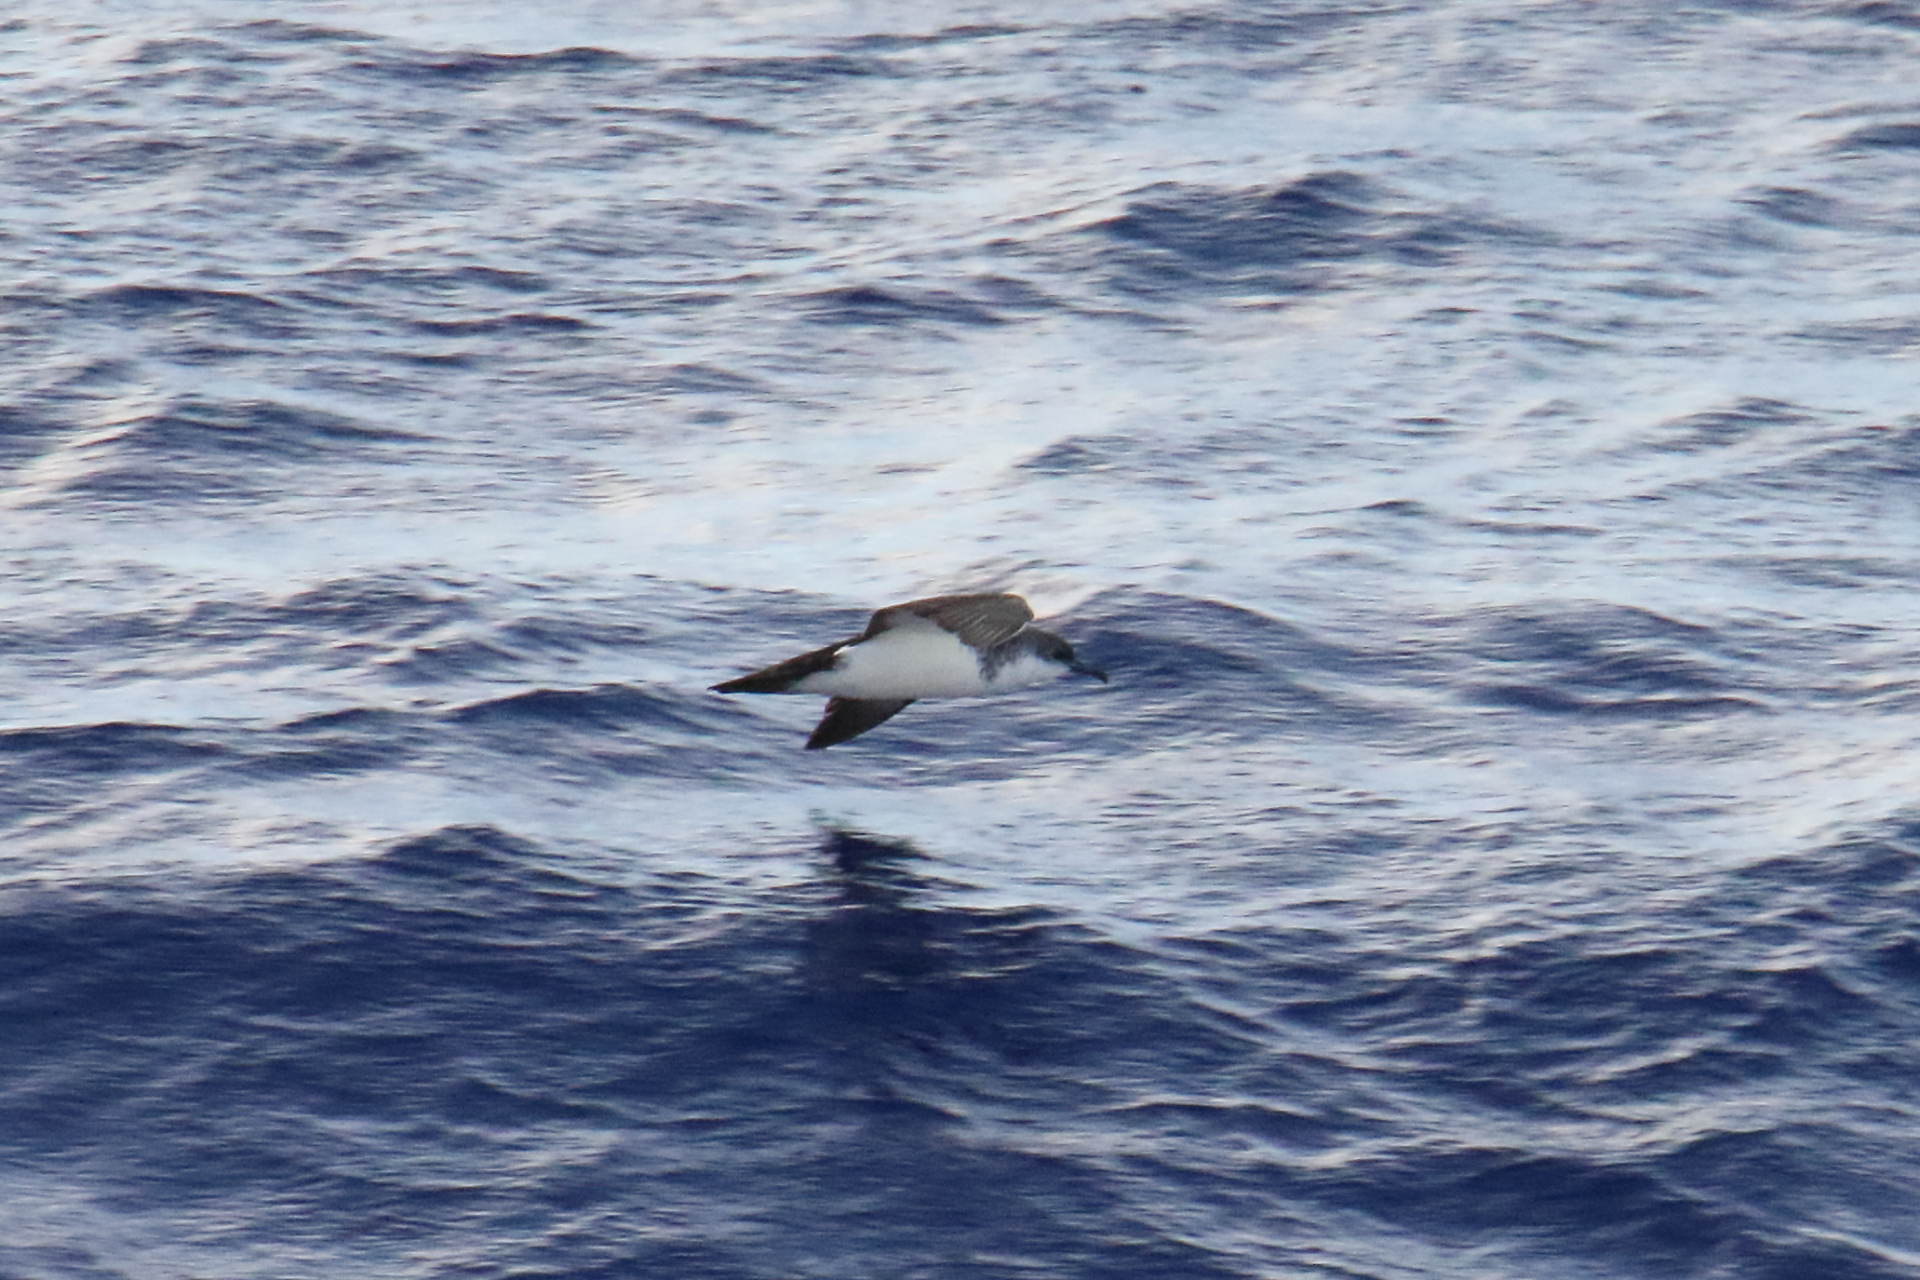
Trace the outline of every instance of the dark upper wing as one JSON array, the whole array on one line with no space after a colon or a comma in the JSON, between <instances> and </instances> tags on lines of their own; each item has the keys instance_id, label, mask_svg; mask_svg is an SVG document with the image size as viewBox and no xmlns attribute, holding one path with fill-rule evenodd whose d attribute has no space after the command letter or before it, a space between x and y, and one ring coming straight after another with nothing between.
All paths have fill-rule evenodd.
<instances>
[{"instance_id":1,"label":"dark upper wing","mask_svg":"<svg viewBox=\"0 0 1920 1280\"><path fill-rule=\"evenodd\" d=\"M782 662L753 673L713 686L712 691L726 693L786 693L791 685L808 676L832 669L839 653L850 641L842 641Z\"/></svg>"},{"instance_id":2,"label":"dark upper wing","mask_svg":"<svg viewBox=\"0 0 1920 1280\"><path fill-rule=\"evenodd\" d=\"M834 697L829 700L825 715L806 743L807 750L822 749L851 739L881 724L909 705L913 699L857 699Z\"/></svg>"},{"instance_id":3,"label":"dark upper wing","mask_svg":"<svg viewBox=\"0 0 1920 1280\"><path fill-rule=\"evenodd\" d=\"M1019 632L1034 616L1028 604L1017 594L996 593L941 596L914 601L880 610L873 615L864 638L868 638L917 618L929 621L956 635L967 644L983 649L1002 642Z\"/></svg>"}]
</instances>

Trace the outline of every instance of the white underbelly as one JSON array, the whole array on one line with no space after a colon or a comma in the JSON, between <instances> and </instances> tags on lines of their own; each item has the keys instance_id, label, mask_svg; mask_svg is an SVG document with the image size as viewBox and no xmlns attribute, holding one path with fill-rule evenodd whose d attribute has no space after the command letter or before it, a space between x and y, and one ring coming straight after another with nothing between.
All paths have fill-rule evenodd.
<instances>
[{"instance_id":1,"label":"white underbelly","mask_svg":"<svg viewBox=\"0 0 1920 1280\"><path fill-rule=\"evenodd\" d=\"M842 650L835 669L809 676L794 685L794 691L832 696L880 699L970 696L992 691L982 679L974 651L943 629L927 628L899 628Z\"/></svg>"}]
</instances>

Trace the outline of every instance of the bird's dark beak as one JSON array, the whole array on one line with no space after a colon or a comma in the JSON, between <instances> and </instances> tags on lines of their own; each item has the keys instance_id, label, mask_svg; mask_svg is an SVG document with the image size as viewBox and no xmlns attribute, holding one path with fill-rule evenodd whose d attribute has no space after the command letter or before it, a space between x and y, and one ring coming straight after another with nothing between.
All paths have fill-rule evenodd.
<instances>
[{"instance_id":1,"label":"bird's dark beak","mask_svg":"<svg viewBox=\"0 0 1920 1280\"><path fill-rule=\"evenodd\" d=\"M1096 678L1104 683L1109 682L1109 677L1105 671L1082 662L1076 659L1068 663L1068 669L1075 673Z\"/></svg>"}]
</instances>

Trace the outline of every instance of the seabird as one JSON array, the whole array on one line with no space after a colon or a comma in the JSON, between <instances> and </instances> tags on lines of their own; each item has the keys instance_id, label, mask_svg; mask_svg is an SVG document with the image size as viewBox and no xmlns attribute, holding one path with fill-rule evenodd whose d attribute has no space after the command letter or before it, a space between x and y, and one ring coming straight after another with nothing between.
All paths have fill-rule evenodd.
<instances>
[{"instance_id":1,"label":"seabird","mask_svg":"<svg viewBox=\"0 0 1920 1280\"><path fill-rule=\"evenodd\" d=\"M805 745L815 751L849 740L885 722L917 699L995 694L1052 680L1069 671L1107 681L1107 673L1079 661L1071 645L1059 635L1030 625L1034 613L1024 599L1011 593L940 595L875 611L864 633L712 687L719 693L813 694L829 696L825 715Z\"/></svg>"}]
</instances>

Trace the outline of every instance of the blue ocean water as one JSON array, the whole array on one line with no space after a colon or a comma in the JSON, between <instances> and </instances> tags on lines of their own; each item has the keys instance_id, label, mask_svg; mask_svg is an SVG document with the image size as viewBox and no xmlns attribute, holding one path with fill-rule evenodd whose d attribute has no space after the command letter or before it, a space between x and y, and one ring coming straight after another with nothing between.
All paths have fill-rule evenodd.
<instances>
[{"instance_id":1,"label":"blue ocean water","mask_svg":"<svg viewBox=\"0 0 1920 1280\"><path fill-rule=\"evenodd\" d=\"M1872 1279L1920 1276L1920 808L1915 808L1920 338L1920 8L1908 3L1436 3L702 4L14 0L1 19L0 514L0 1280L592 1277L607 1280ZM950 590L1019 590L1113 680L913 708L852 744L803 754L817 700L716 697L711 683L855 632L879 605Z\"/></svg>"}]
</instances>

